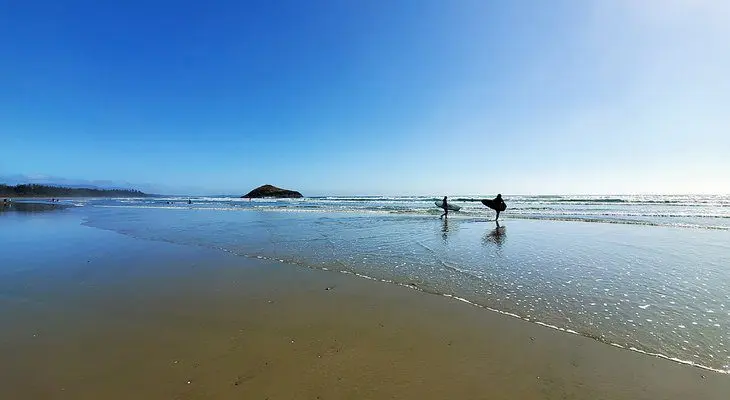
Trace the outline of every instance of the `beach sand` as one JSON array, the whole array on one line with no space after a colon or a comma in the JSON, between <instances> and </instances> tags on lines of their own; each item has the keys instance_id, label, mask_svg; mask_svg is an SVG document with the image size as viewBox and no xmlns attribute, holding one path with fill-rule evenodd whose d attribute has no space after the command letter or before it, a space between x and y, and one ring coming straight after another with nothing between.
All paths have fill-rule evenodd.
<instances>
[{"instance_id":1,"label":"beach sand","mask_svg":"<svg viewBox=\"0 0 730 400\"><path fill-rule=\"evenodd\" d=\"M0 257L0 399L235 399L378 399L387 398L410 399L728 399L730 377L705 370L617 348L580 336L564 333L439 296L337 273L239 257L212 250L134 239L118 234L82 226L71 216L43 216L5 218L0 224L17 232L7 241Z\"/></svg>"}]
</instances>

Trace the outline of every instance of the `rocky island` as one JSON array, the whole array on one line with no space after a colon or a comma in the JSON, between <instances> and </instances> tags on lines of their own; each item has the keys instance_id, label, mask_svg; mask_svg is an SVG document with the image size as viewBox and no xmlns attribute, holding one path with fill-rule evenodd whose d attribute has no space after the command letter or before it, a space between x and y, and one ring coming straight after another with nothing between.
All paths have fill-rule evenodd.
<instances>
[{"instance_id":1,"label":"rocky island","mask_svg":"<svg viewBox=\"0 0 730 400\"><path fill-rule=\"evenodd\" d=\"M259 187L251 191L247 194L240 198L301 198L304 196L300 192L284 189L279 188L272 185L267 184Z\"/></svg>"}]
</instances>

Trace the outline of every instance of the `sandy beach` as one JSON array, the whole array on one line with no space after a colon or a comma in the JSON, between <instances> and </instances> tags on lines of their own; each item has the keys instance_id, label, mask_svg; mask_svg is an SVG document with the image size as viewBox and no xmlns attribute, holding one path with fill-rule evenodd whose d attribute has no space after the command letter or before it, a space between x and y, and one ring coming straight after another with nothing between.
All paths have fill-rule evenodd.
<instances>
[{"instance_id":1,"label":"sandy beach","mask_svg":"<svg viewBox=\"0 0 730 400\"><path fill-rule=\"evenodd\" d=\"M0 12L0 101L0 400L285 399L730 400L730 118L729 1L317 1L150 1L5 1Z\"/></svg>"},{"instance_id":2,"label":"sandy beach","mask_svg":"<svg viewBox=\"0 0 730 400\"><path fill-rule=\"evenodd\" d=\"M0 320L4 321L0 339L0 398L14 399L241 398L280 399L401 398L570 399L725 399L730 391L730 379L724 375L617 348L584 337L568 334L431 294L338 273L239 257L208 249L137 239L80 225L78 217L69 212L3 216L3 231L14 231L0 255Z\"/></svg>"}]
</instances>

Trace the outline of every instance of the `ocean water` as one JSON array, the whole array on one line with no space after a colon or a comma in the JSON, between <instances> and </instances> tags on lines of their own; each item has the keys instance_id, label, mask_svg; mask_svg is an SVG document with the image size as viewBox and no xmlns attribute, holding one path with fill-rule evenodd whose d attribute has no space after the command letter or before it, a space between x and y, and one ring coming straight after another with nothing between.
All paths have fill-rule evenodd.
<instances>
[{"instance_id":1,"label":"ocean water","mask_svg":"<svg viewBox=\"0 0 730 400\"><path fill-rule=\"evenodd\" d=\"M730 195L684 195L662 196L639 195L573 196L542 195L538 196L505 196L509 208L504 218L554 220L685 227L730 230ZM232 197L172 197L137 199L88 199L78 203L107 207L156 208L201 208L221 210L236 210L247 209L263 211L334 212L355 212L418 215L440 215L433 202L442 198L424 196L404 197L360 196L356 197L315 197L299 199L243 199ZM495 196L451 196L450 202L462 206L459 215L465 217L493 217L493 211L483 206L478 200ZM187 204L188 199L193 201L192 205Z\"/></svg>"},{"instance_id":2,"label":"ocean water","mask_svg":"<svg viewBox=\"0 0 730 400\"><path fill-rule=\"evenodd\" d=\"M492 219L495 213L474 200L480 196L457 196L451 200L464 208L442 221L431 197L329 197L286 200L245 200L233 198L189 198L99 199L74 200L73 213L82 213L86 225L141 238L212 248L247 257L273 259L302 266L352 274L449 297L574 334L587 336L610 344L728 373L730 368L730 196L504 196L508 206L498 227Z\"/></svg>"}]
</instances>

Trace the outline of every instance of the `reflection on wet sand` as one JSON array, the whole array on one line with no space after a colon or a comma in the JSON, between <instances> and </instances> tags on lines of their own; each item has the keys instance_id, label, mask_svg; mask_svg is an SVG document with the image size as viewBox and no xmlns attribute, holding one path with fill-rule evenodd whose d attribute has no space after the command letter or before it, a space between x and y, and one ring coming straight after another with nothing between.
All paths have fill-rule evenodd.
<instances>
[{"instance_id":1,"label":"reflection on wet sand","mask_svg":"<svg viewBox=\"0 0 730 400\"><path fill-rule=\"evenodd\" d=\"M484 236L483 241L486 244L495 244L501 247L506 239L506 227L502 226L496 221L496 228L487 232Z\"/></svg>"},{"instance_id":2,"label":"reflection on wet sand","mask_svg":"<svg viewBox=\"0 0 730 400\"><path fill-rule=\"evenodd\" d=\"M440 228L442 241L446 241L454 238L454 235L458 232L459 228L463 221L455 220L450 221L446 217L442 221Z\"/></svg>"},{"instance_id":3,"label":"reflection on wet sand","mask_svg":"<svg viewBox=\"0 0 730 400\"><path fill-rule=\"evenodd\" d=\"M57 210L67 208L67 205L45 203L41 202L11 202L9 201L0 203L0 212L22 212L27 213L44 212Z\"/></svg>"}]
</instances>

